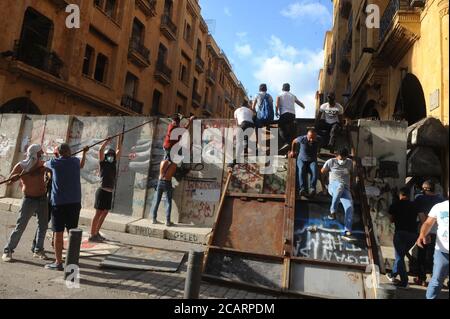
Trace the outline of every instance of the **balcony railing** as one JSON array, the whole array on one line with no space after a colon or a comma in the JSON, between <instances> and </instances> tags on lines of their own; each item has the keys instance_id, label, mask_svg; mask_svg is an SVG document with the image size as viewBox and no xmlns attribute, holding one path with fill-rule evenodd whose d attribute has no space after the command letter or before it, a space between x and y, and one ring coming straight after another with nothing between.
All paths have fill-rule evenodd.
<instances>
[{"instance_id":1,"label":"balcony railing","mask_svg":"<svg viewBox=\"0 0 450 319\"><path fill-rule=\"evenodd\" d=\"M204 64L205 64L203 60L202 61L201 57L197 56L196 59L196 63L195 61L196 68L198 72L203 73L204 71Z\"/></svg>"},{"instance_id":2,"label":"balcony railing","mask_svg":"<svg viewBox=\"0 0 450 319\"><path fill-rule=\"evenodd\" d=\"M212 115L213 113L213 108L211 104L207 103L206 102L203 106L203 113L207 115Z\"/></svg>"},{"instance_id":3,"label":"balcony railing","mask_svg":"<svg viewBox=\"0 0 450 319\"><path fill-rule=\"evenodd\" d=\"M161 31L171 40L176 40L177 31L177 27L168 14L163 14L163 16L161 18Z\"/></svg>"},{"instance_id":4,"label":"balcony railing","mask_svg":"<svg viewBox=\"0 0 450 319\"><path fill-rule=\"evenodd\" d=\"M155 77L161 82L164 84L169 84L171 83L172 75L172 70L162 61L158 61L156 65L155 73Z\"/></svg>"},{"instance_id":5,"label":"balcony railing","mask_svg":"<svg viewBox=\"0 0 450 319\"><path fill-rule=\"evenodd\" d=\"M410 0L390 0L389 3L384 12L380 22L380 40L383 40L390 29L393 22L394 18L398 11L403 10L408 11L412 11L413 9L410 5Z\"/></svg>"},{"instance_id":6,"label":"balcony railing","mask_svg":"<svg viewBox=\"0 0 450 319\"><path fill-rule=\"evenodd\" d=\"M207 81L211 84L214 85L216 81L216 77L213 71L212 70L208 70L206 74Z\"/></svg>"},{"instance_id":7,"label":"balcony railing","mask_svg":"<svg viewBox=\"0 0 450 319\"><path fill-rule=\"evenodd\" d=\"M14 57L18 60L38 69L48 73L56 77L61 78L61 71L64 65L63 61L60 59L56 53L34 43L23 43L16 39L14 46Z\"/></svg>"},{"instance_id":8,"label":"balcony railing","mask_svg":"<svg viewBox=\"0 0 450 319\"><path fill-rule=\"evenodd\" d=\"M194 90L192 94L192 98L193 104L194 106L199 107L201 104L201 100L202 98L200 94Z\"/></svg>"},{"instance_id":9,"label":"balcony railing","mask_svg":"<svg viewBox=\"0 0 450 319\"><path fill-rule=\"evenodd\" d=\"M156 0L136 0L136 3L137 7L141 9L147 17L148 16L152 17L156 16Z\"/></svg>"},{"instance_id":10,"label":"balcony railing","mask_svg":"<svg viewBox=\"0 0 450 319\"><path fill-rule=\"evenodd\" d=\"M143 108L143 103L139 101L128 95L124 95L122 98L122 100L121 105L126 108L131 110L137 113L142 114Z\"/></svg>"},{"instance_id":11,"label":"balcony railing","mask_svg":"<svg viewBox=\"0 0 450 319\"><path fill-rule=\"evenodd\" d=\"M131 55L135 54L135 53L139 55L139 56L144 61L139 61L140 63L145 62L146 66L150 65L150 50L142 44L140 40L135 39L131 39L129 45L129 52Z\"/></svg>"},{"instance_id":12,"label":"balcony railing","mask_svg":"<svg viewBox=\"0 0 450 319\"><path fill-rule=\"evenodd\" d=\"M230 102L231 102L231 94L227 91L225 91L224 95L225 101Z\"/></svg>"}]
</instances>

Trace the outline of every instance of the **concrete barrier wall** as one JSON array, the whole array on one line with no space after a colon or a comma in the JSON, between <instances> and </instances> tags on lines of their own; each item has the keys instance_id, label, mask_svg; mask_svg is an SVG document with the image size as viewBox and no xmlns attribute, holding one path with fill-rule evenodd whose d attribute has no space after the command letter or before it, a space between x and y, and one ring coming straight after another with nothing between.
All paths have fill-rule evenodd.
<instances>
[{"instance_id":1,"label":"concrete barrier wall","mask_svg":"<svg viewBox=\"0 0 450 319\"><path fill-rule=\"evenodd\" d=\"M9 114L0 114L0 180L7 178L13 166L25 157L26 148L33 143L42 144L48 158L53 156L54 147L63 142L68 142L74 152L105 138L145 123L149 123L125 135L118 165L118 178L114 196L112 213L137 218L149 218L154 198L155 189L159 176L159 165L164 156L162 145L169 123L167 119L144 117L91 117L50 115L46 116ZM215 214L221 191L224 168L224 154L217 154L221 162L214 164L183 164L184 177L174 180L175 189L172 208L172 220L175 222L210 228L215 221ZM82 197L82 205L84 209L94 209L95 192L99 186L100 180L98 173L98 153L101 145L92 148L87 155L85 168L81 171ZM230 124L230 120L204 120L202 124L202 132L208 128L217 128L220 134L225 134L225 128ZM21 198L20 183L10 186L0 185L0 197ZM203 142L204 152L212 152L213 136ZM162 201L158 213L158 220L165 220L165 207ZM115 149L116 140L112 140L112 145Z\"/></svg>"}]
</instances>

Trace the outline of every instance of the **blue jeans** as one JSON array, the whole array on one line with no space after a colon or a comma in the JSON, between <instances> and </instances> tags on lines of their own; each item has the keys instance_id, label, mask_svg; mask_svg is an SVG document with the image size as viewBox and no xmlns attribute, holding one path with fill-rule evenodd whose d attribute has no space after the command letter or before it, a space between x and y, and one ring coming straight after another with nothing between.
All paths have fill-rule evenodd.
<instances>
[{"instance_id":1,"label":"blue jeans","mask_svg":"<svg viewBox=\"0 0 450 319\"><path fill-rule=\"evenodd\" d=\"M34 249L35 252L44 251L44 243L45 237L48 227L48 206L47 197L43 196L42 198L23 198L15 229L11 234L8 242L4 249L6 251L14 252L32 216L36 214L38 221L38 227L35 238L36 242Z\"/></svg>"},{"instance_id":2,"label":"blue jeans","mask_svg":"<svg viewBox=\"0 0 450 319\"><path fill-rule=\"evenodd\" d=\"M351 232L353 223L353 204L352 195L349 186L346 185L337 181L332 181L329 185L328 191L332 197L332 201L330 209L330 212L336 214L338 210L339 201L342 204L345 212L345 217L344 221L345 227L345 231Z\"/></svg>"},{"instance_id":3,"label":"blue jeans","mask_svg":"<svg viewBox=\"0 0 450 319\"><path fill-rule=\"evenodd\" d=\"M152 218L155 219L157 218L157 214L162 197L164 192L166 193L166 205L165 203L166 211L166 221L170 221L172 205L172 201L173 191L172 184L170 181L166 181L160 180L158 184L152 210Z\"/></svg>"},{"instance_id":4,"label":"blue jeans","mask_svg":"<svg viewBox=\"0 0 450 319\"><path fill-rule=\"evenodd\" d=\"M442 288L444 281L449 273L449 254L442 252L438 250L435 250L434 257L433 275L428 287L426 294L426 299L437 299L438 296Z\"/></svg>"},{"instance_id":5,"label":"blue jeans","mask_svg":"<svg viewBox=\"0 0 450 319\"><path fill-rule=\"evenodd\" d=\"M319 172L318 166L316 161L310 162L312 161L304 161L299 158L297 161L298 174L300 190L308 190L309 188L308 181L307 177L309 172L311 174L310 179L310 184L311 188L315 191L316 189Z\"/></svg>"},{"instance_id":6,"label":"blue jeans","mask_svg":"<svg viewBox=\"0 0 450 319\"><path fill-rule=\"evenodd\" d=\"M395 260L392 272L393 276L398 275L400 276L401 285L406 286L408 283L408 274L406 270L406 267L404 259L409 250L413 247L416 241L418 236L417 234L404 231L396 231L394 235Z\"/></svg>"}]
</instances>

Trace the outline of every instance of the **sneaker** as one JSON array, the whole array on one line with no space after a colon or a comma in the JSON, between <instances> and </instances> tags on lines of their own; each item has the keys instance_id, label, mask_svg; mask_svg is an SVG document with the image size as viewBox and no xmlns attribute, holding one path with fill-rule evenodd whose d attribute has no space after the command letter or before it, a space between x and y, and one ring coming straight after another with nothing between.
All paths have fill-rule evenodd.
<instances>
[{"instance_id":1,"label":"sneaker","mask_svg":"<svg viewBox=\"0 0 450 319\"><path fill-rule=\"evenodd\" d=\"M328 220L336 220L336 213L330 213L327 217Z\"/></svg>"},{"instance_id":2,"label":"sneaker","mask_svg":"<svg viewBox=\"0 0 450 319\"><path fill-rule=\"evenodd\" d=\"M62 263L61 264L57 264L55 261L55 263L47 264L44 268L48 270L57 271L63 271L64 269L64 267Z\"/></svg>"},{"instance_id":3,"label":"sneaker","mask_svg":"<svg viewBox=\"0 0 450 319\"><path fill-rule=\"evenodd\" d=\"M312 189L310 193L309 192L310 197L315 197L317 195L317 191L314 189Z\"/></svg>"},{"instance_id":4,"label":"sneaker","mask_svg":"<svg viewBox=\"0 0 450 319\"><path fill-rule=\"evenodd\" d=\"M305 197L307 195L307 191L305 189L301 189L299 192L299 196L301 197Z\"/></svg>"},{"instance_id":5,"label":"sneaker","mask_svg":"<svg viewBox=\"0 0 450 319\"><path fill-rule=\"evenodd\" d=\"M167 220L166 225L167 227L171 227L175 225L171 222L169 220L168 222Z\"/></svg>"},{"instance_id":6,"label":"sneaker","mask_svg":"<svg viewBox=\"0 0 450 319\"><path fill-rule=\"evenodd\" d=\"M99 243L103 242L102 238L97 234L98 235L91 235L88 240L90 242Z\"/></svg>"},{"instance_id":7,"label":"sneaker","mask_svg":"<svg viewBox=\"0 0 450 319\"><path fill-rule=\"evenodd\" d=\"M100 240L103 241L108 241L106 238L99 233L98 235L97 235Z\"/></svg>"},{"instance_id":8,"label":"sneaker","mask_svg":"<svg viewBox=\"0 0 450 319\"><path fill-rule=\"evenodd\" d=\"M343 240L351 242L352 241L356 241L356 238L349 232L345 232L345 233L342 237Z\"/></svg>"},{"instance_id":9,"label":"sneaker","mask_svg":"<svg viewBox=\"0 0 450 319\"><path fill-rule=\"evenodd\" d=\"M3 255L2 256L2 261L5 262L12 262L13 260L12 256L12 252L8 251L5 251Z\"/></svg>"},{"instance_id":10,"label":"sneaker","mask_svg":"<svg viewBox=\"0 0 450 319\"><path fill-rule=\"evenodd\" d=\"M153 225L159 224L158 223L157 219L153 219L152 222Z\"/></svg>"},{"instance_id":11,"label":"sneaker","mask_svg":"<svg viewBox=\"0 0 450 319\"><path fill-rule=\"evenodd\" d=\"M37 251L39 252L34 252L33 257L34 258L42 260L49 260L49 259L46 255L44 251Z\"/></svg>"},{"instance_id":12,"label":"sneaker","mask_svg":"<svg viewBox=\"0 0 450 319\"><path fill-rule=\"evenodd\" d=\"M393 276L392 273L386 273L386 275L385 275L387 279L388 280L392 283L396 282L395 281L395 277L397 276Z\"/></svg>"}]
</instances>

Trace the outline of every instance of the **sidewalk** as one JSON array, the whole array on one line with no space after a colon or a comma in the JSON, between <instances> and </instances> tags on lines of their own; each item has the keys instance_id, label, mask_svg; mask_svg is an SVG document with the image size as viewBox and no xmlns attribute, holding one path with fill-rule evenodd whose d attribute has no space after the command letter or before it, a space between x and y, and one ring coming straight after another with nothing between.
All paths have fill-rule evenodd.
<instances>
[{"instance_id":1,"label":"sidewalk","mask_svg":"<svg viewBox=\"0 0 450 319\"><path fill-rule=\"evenodd\" d=\"M63 273L48 271L43 268L47 262L33 259L30 249L33 235L36 228L36 222L34 217L29 224L14 255L15 262L11 264L0 262L0 299L20 298L45 299L166 299L183 298L186 269L186 257L177 273L167 273L136 271L125 271L99 268L99 263L103 260L104 256L86 258L80 258L81 280L79 289L68 289L62 279ZM195 250L202 251L207 247L201 245L139 236L116 232L106 231L105 236L112 240L132 245L183 251ZM233 299L270 299L279 297L274 295L258 293L202 282L200 295L201 299L216 299L220 298ZM17 215L0 209L0 246L4 246L14 226ZM46 250L51 251L50 242L46 239ZM53 253L48 253L48 257L54 257Z\"/></svg>"}]
</instances>

